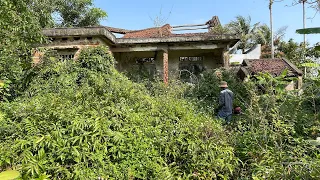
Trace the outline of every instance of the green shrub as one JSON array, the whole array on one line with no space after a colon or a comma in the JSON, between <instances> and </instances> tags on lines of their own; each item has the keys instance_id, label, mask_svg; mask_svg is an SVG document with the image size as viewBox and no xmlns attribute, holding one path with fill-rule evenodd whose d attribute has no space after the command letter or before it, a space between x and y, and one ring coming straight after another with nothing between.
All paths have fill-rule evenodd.
<instances>
[{"instance_id":1,"label":"green shrub","mask_svg":"<svg viewBox=\"0 0 320 180\"><path fill-rule=\"evenodd\" d=\"M218 106L218 99L221 89L219 86L221 81L225 81L228 83L229 89L234 92L234 106L239 106L244 110L246 106L248 101L250 101L250 97L248 92L248 88L236 75L234 71L230 71L217 69L218 70L204 72L202 77L199 79L199 83L195 84L194 88L190 88L187 94L187 96L194 100L202 110L210 114L212 114Z\"/></svg>"},{"instance_id":2,"label":"green shrub","mask_svg":"<svg viewBox=\"0 0 320 180\"><path fill-rule=\"evenodd\" d=\"M309 144L307 140L314 137L306 135L308 131L306 120L310 123L318 121L314 119L314 115L311 110L303 108L303 103L306 99L306 96L299 96L294 92L282 91L274 85L276 78L270 79L270 77L262 76L259 78L265 80L265 88L269 90L267 94L261 94L261 93L254 82L249 82L246 86L251 87L249 92L251 99L244 114L238 118L234 126L233 136L232 140L235 148L237 157L242 161L242 166L238 172L237 177L250 177L254 179L319 179L320 175L319 168L319 149ZM269 80L273 82L268 84ZM282 84L280 82L275 84Z\"/></svg>"},{"instance_id":3,"label":"green shrub","mask_svg":"<svg viewBox=\"0 0 320 180\"><path fill-rule=\"evenodd\" d=\"M169 88L163 86L160 91L156 91L152 94L142 85L134 83L115 70L113 66L114 59L107 53L107 49L100 47L84 49L77 61L58 62L54 57L45 58L44 62L45 66L40 66L35 71L36 76L23 96L17 98L14 102L1 104L0 111L1 113L0 168L13 167L21 171L23 179L38 178L43 177L55 179L96 179L100 177L111 179L214 179L219 178L226 179L232 175L237 166L237 159L234 155L233 149L227 142L225 133L222 127L210 117L194 110L194 105L180 97Z\"/></svg>"}]
</instances>

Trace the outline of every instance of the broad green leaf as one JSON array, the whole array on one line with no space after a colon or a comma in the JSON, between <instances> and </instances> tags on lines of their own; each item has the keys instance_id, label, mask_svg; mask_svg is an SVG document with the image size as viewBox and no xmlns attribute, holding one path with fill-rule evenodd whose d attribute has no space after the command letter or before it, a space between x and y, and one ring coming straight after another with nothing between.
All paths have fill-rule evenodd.
<instances>
[{"instance_id":1,"label":"broad green leaf","mask_svg":"<svg viewBox=\"0 0 320 180\"><path fill-rule=\"evenodd\" d=\"M312 28L300 29L296 30L296 33L301 34L319 34L320 32L320 27L315 27L317 28Z\"/></svg>"},{"instance_id":2,"label":"broad green leaf","mask_svg":"<svg viewBox=\"0 0 320 180\"><path fill-rule=\"evenodd\" d=\"M315 50L320 51L320 46L315 46Z\"/></svg>"},{"instance_id":3,"label":"broad green leaf","mask_svg":"<svg viewBox=\"0 0 320 180\"><path fill-rule=\"evenodd\" d=\"M320 146L320 141L318 140L309 140L308 142L312 145L316 146Z\"/></svg>"},{"instance_id":4,"label":"broad green leaf","mask_svg":"<svg viewBox=\"0 0 320 180\"><path fill-rule=\"evenodd\" d=\"M314 63L304 63L300 65L303 67L319 67L320 65L320 64Z\"/></svg>"},{"instance_id":5,"label":"broad green leaf","mask_svg":"<svg viewBox=\"0 0 320 180\"><path fill-rule=\"evenodd\" d=\"M12 170L6 170L8 171L1 172L0 175L0 179L3 180L12 180L17 178L21 175L20 174L18 171Z\"/></svg>"}]
</instances>

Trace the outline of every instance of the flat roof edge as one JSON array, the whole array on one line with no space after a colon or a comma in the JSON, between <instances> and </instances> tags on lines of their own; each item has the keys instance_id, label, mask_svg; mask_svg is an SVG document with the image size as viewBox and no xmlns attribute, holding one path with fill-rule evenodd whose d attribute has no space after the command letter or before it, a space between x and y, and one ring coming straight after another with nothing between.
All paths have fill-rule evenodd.
<instances>
[{"instance_id":1,"label":"flat roof edge","mask_svg":"<svg viewBox=\"0 0 320 180\"><path fill-rule=\"evenodd\" d=\"M114 44L133 44L156 43L169 43L186 42L190 42L221 41L239 41L241 36L237 35L223 34L205 35L183 36L158 37L156 38L116 38L107 28L103 27L75 27L71 28L58 28L42 29L42 34L48 37L71 36L102 36L110 40Z\"/></svg>"},{"instance_id":2,"label":"flat roof edge","mask_svg":"<svg viewBox=\"0 0 320 180\"><path fill-rule=\"evenodd\" d=\"M161 43L180 42L190 42L205 41L209 41L228 40L232 41L234 40L239 41L240 39L240 37L236 35L210 35L202 36L204 35L200 36L174 36L170 37L152 38L116 38L117 45L118 44L126 44L153 43Z\"/></svg>"},{"instance_id":3,"label":"flat roof edge","mask_svg":"<svg viewBox=\"0 0 320 180\"><path fill-rule=\"evenodd\" d=\"M103 36L110 40L112 43L116 43L116 37L104 27L87 27L83 28L59 28L43 29L42 31L43 35L44 35L48 37L69 36Z\"/></svg>"}]
</instances>

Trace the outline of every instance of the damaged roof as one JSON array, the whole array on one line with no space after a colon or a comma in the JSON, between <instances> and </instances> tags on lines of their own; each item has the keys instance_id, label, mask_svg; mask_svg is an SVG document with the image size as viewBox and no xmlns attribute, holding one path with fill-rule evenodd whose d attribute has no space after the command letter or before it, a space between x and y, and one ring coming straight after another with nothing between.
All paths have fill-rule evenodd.
<instances>
[{"instance_id":1,"label":"damaged roof","mask_svg":"<svg viewBox=\"0 0 320 180\"><path fill-rule=\"evenodd\" d=\"M165 25L161 27L157 27L140 30L134 31L129 32L124 35L123 38L154 38L163 37L167 37L171 36L171 26L168 24Z\"/></svg>"},{"instance_id":2,"label":"damaged roof","mask_svg":"<svg viewBox=\"0 0 320 180\"><path fill-rule=\"evenodd\" d=\"M171 32L171 28L173 28L168 24L165 25L161 27L157 27L140 30L132 31L126 33L122 38L155 38L174 37L183 37L200 36L208 36L219 35L208 32L200 33L190 33L176 34Z\"/></svg>"},{"instance_id":3,"label":"damaged roof","mask_svg":"<svg viewBox=\"0 0 320 180\"><path fill-rule=\"evenodd\" d=\"M214 34L209 32L205 33L192 33L176 34L172 32L173 27L168 24L161 27L155 27L146 29L138 30L130 30L105 26L87 27L60 28L45 29L42 31L45 36L53 38L57 37L60 38L74 36L99 36L107 42L114 45L119 44L135 44L158 43L165 43L188 42L215 42L219 41L221 42L228 43L231 47L240 39L239 35L223 34ZM221 24L217 16L215 16L203 25L207 26L208 28ZM112 33L117 33L124 34L123 38L118 38ZM190 25L182 25L181 27L185 27Z\"/></svg>"},{"instance_id":4,"label":"damaged roof","mask_svg":"<svg viewBox=\"0 0 320 180\"><path fill-rule=\"evenodd\" d=\"M109 31L113 33L124 34L128 33L133 31L134 30L129 30L120 28L116 28L107 26L104 26L105 28L109 30Z\"/></svg>"},{"instance_id":5,"label":"damaged roof","mask_svg":"<svg viewBox=\"0 0 320 180\"><path fill-rule=\"evenodd\" d=\"M287 69L288 71L287 77L288 76L295 76L299 75L300 76L303 74L302 71L297 68L297 67L287 60L278 58L279 59L253 59L247 60L249 59L244 60L241 69L248 75L254 75L260 73L268 73L274 76L278 76Z\"/></svg>"}]
</instances>

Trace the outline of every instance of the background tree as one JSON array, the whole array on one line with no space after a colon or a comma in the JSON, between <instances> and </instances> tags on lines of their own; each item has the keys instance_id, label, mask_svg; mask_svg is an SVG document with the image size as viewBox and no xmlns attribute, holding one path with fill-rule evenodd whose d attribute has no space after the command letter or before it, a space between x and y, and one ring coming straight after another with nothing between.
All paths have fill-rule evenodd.
<instances>
[{"instance_id":1,"label":"background tree","mask_svg":"<svg viewBox=\"0 0 320 180\"><path fill-rule=\"evenodd\" d=\"M239 44L238 47L242 52L243 53L247 50L251 48L253 46L252 41L252 39L254 36L255 31L259 24L260 23L256 23L252 25L251 18L250 16L246 18L243 16L237 16L235 20L226 25L226 26L230 31L231 33L238 34L241 36L241 39Z\"/></svg>"},{"instance_id":2,"label":"background tree","mask_svg":"<svg viewBox=\"0 0 320 180\"><path fill-rule=\"evenodd\" d=\"M210 32L214 34L227 34L231 33L229 28L227 26L219 25L220 26L216 26L212 28L211 28Z\"/></svg>"},{"instance_id":3,"label":"background tree","mask_svg":"<svg viewBox=\"0 0 320 180\"><path fill-rule=\"evenodd\" d=\"M262 58L271 58L271 45L272 37L271 39L272 34L271 30L268 25L264 24L265 25L258 26L254 34L253 41L254 44L261 44L262 48ZM275 32L273 34L273 40L274 48L277 55L277 47L282 40L285 35L286 29L287 31L287 26L285 26L280 28Z\"/></svg>"},{"instance_id":4,"label":"background tree","mask_svg":"<svg viewBox=\"0 0 320 180\"><path fill-rule=\"evenodd\" d=\"M38 17L41 27L54 27L55 25L55 21L54 17L53 12L57 11L57 6L58 0L30 0L30 2L33 2L27 5L29 9L33 14L33 15Z\"/></svg>"},{"instance_id":5,"label":"background tree","mask_svg":"<svg viewBox=\"0 0 320 180\"><path fill-rule=\"evenodd\" d=\"M61 19L58 18L58 22L56 22L56 25L61 26L71 26L75 27L92 26L99 25L100 20L106 17L107 17L107 13L101 9L93 7L93 1L91 0L58 0L57 5L57 7L54 13L58 14L58 16Z\"/></svg>"},{"instance_id":6,"label":"background tree","mask_svg":"<svg viewBox=\"0 0 320 180\"><path fill-rule=\"evenodd\" d=\"M292 62L298 66L300 66L301 63L309 62L313 62L313 60L319 58L320 56L320 51L316 50L315 47L310 47L308 46L310 45L306 44L305 56L306 54L306 58L304 61L304 43L298 43L296 42L292 39L291 39L287 42L283 41L279 43L278 47L279 55L280 57L284 57L288 59Z\"/></svg>"},{"instance_id":7,"label":"background tree","mask_svg":"<svg viewBox=\"0 0 320 180\"><path fill-rule=\"evenodd\" d=\"M42 27L73 27L94 26L99 25L99 23L103 18L107 17L107 13L101 9L93 6L93 0L32 0L28 6L33 14L39 17L39 22Z\"/></svg>"},{"instance_id":8,"label":"background tree","mask_svg":"<svg viewBox=\"0 0 320 180\"><path fill-rule=\"evenodd\" d=\"M43 38L41 33L41 27L39 23L40 19L39 16L35 15L29 7L35 1L29 0L14 1L8 0L1 0L0 3L0 28L0 82L0 101L7 97L14 97L18 92L22 85L23 78L27 69L31 68L31 49L34 44L43 42Z\"/></svg>"},{"instance_id":9,"label":"background tree","mask_svg":"<svg viewBox=\"0 0 320 180\"><path fill-rule=\"evenodd\" d=\"M6 0L0 0L0 27L0 100L10 97L15 97L19 92L25 86L28 74L28 71L32 66L31 52L34 45L45 42L45 38L41 34L42 27L67 26L85 26L98 25L101 18L106 17L106 13L98 8L94 8L91 0L69 0L65 1L61 0L22 0L18 1ZM59 16L59 21L56 21L55 16Z\"/></svg>"}]
</instances>

